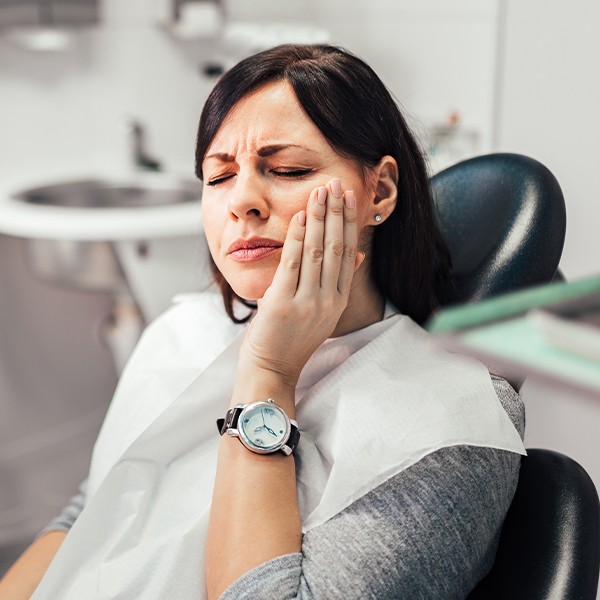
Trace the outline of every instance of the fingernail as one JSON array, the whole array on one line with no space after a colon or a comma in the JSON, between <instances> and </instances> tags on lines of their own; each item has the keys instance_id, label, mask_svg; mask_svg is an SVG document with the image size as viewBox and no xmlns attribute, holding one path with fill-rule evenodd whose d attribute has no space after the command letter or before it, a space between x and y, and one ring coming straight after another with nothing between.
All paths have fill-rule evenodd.
<instances>
[{"instance_id":1,"label":"fingernail","mask_svg":"<svg viewBox=\"0 0 600 600\"><path fill-rule=\"evenodd\" d=\"M325 205L327 196L327 191L325 187L319 187L318 192L317 199L319 204L324 205Z\"/></svg>"},{"instance_id":2,"label":"fingernail","mask_svg":"<svg viewBox=\"0 0 600 600\"><path fill-rule=\"evenodd\" d=\"M306 215L305 211L300 211L298 214L298 222L300 226L304 226L306 222Z\"/></svg>"},{"instance_id":3,"label":"fingernail","mask_svg":"<svg viewBox=\"0 0 600 600\"><path fill-rule=\"evenodd\" d=\"M344 200L345 206L350 209L351 209L355 208L356 204L356 199L353 190L349 190L344 193Z\"/></svg>"},{"instance_id":4,"label":"fingernail","mask_svg":"<svg viewBox=\"0 0 600 600\"><path fill-rule=\"evenodd\" d=\"M341 198L342 196L342 191L341 182L339 178L336 178L331 181L331 188L333 196L337 198Z\"/></svg>"}]
</instances>

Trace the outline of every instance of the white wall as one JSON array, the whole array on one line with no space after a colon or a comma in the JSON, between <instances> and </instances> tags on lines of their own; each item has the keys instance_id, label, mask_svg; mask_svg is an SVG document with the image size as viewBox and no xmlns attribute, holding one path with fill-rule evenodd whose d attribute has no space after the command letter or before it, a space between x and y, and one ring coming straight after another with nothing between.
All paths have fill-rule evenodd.
<instances>
[{"instance_id":1,"label":"white wall","mask_svg":"<svg viewBox=\"0 0 600 600\"><path fill-rule=\"evenodd\" d=\"M130 166L125 118L139 118L148 128L148 149L169 168L193 169L194 127L211 82L197 73L207 42L178 43L158 26L165 21L166 2L105 0L102 4L103 21L99 27L73 31L70 49L54 53L32 52L0 36L0 85L2 92L0 102L0 178L66 170L78 171L98 167L126 169Z\"/></svg>"},{"instance_id":2,"label":"white wall","mask_svg":"<svg viewBox=\"0 0 600 600\"><path fill-rule=\"evenodd\" d=\"M507 18L503 81L500 103L498 149L528 153L548 166L560 182L567 204L567 236L561 266L568 278L575 278L600 272L600 237L597 232L600 221L600 196L596 179L600 162L600 70L597 63L600 52L600 3L585 0L507 0Z\"/></svg>"},{"instance_id":3,"label":"white wall","mask_svg":"<svg viewBox=\"0 0 600 600\"><path fill-rule=\"evenodd\" d=\"M401 1L379 0L349 3L338 1L317 3L317 17L322 24L328 24L335 42L346 46L365 58L386 83L410 114L426 124L443 121L453 109L459 112L465 126L478 130L482 136L482 149L489 149L493 104L497 1L493 0L456 0L449 2L441 0Z\"/></svg>"}]
</instances>

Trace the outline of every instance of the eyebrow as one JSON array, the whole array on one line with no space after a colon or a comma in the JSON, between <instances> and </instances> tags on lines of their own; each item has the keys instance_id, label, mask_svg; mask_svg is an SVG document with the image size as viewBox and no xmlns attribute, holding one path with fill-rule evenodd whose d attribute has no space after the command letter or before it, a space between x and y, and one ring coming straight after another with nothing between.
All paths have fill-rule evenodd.
<instances>
[{"instance_id":1,"label":"eyebrow","mask_svg":"<svg viewBox=\"0 0 600 600\"><path fill-rule=\"evenodd\" d=\"M258 149L257 154L261 157L266 157L271 156L283 150L290 148L298 148L313 153L314 151L306 147L295 144L273 144L269 145L263 146ZM217 152L206 156L204 160L211 158L215 158L224 162L232 162L236 159L234 156L225 152Z\"/></svg>"}]
</instances>

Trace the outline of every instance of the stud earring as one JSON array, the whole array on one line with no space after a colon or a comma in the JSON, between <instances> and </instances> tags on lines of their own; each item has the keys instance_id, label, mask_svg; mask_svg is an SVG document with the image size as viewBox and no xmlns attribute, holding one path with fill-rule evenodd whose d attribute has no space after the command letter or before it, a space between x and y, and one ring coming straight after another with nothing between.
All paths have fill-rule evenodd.
<instances>
[{"instance_id":1,"label":"stud earring","mask_svg":"<svg viewBox=\"0 0 600 600\"><path fill-rule=\"evenodd\" d=\"M374 218L375 222L378 223L382 221L382 216L380 214L376 214Z\"/></svg>"}]
</instances>

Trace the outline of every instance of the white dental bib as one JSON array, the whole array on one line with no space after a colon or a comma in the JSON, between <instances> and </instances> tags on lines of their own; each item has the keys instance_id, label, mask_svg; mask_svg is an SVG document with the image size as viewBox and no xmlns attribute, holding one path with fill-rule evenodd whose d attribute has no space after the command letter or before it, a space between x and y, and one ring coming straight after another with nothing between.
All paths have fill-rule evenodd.
<instances>
[{"instance_id":1,"label":"white dental bib","mask_svg":"<svg viewBox=\"0 0 600 600\"><path fill-rule=\"evenodd\" d=\"M233 325L223 312L220 298L208 293L197 295L171 309L148 328L126 368L95 447L90 473L87 503L32 598L36 600L127 599L161 600L168 597L183 600L205 598L204 564L206 535L220 438L214 421L224 416L230 401L243 327ZM296 393L297 417L301 434L296 456L298 493L304 532L318 526L391 477L439 448L460 444L486 446L524 454L522 441L498 400L485 366L469 358L448 353L433 347L427 334L404 315L393 315L376 324L343 337L327 340L315 353L303 370Z\"/></svg>"}]
</instances>

